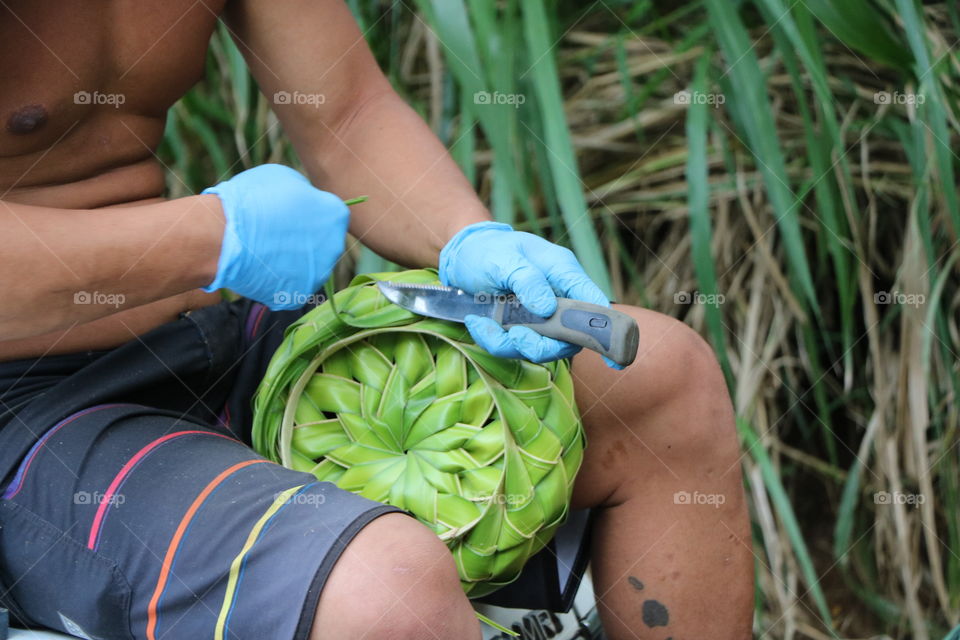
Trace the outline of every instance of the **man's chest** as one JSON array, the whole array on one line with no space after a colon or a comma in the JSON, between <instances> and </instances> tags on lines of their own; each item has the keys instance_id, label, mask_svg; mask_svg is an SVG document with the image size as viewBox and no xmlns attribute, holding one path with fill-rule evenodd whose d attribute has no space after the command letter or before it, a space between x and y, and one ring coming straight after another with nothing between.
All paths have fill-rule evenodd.
<instances>
[{"instance_id":1,"label":"man's chest","mask_svg":"<svg viewBox=\"0 0 960 640\"><path fill-rule=\"evenodd\" d=\"M3 90L0 94L0 157L21 155L48 146L79 123L100 111L162 117L167 108L202 76L207 45L223 2L188 0L145 1L71 0L66 1L16 0L0 6L0 74Z\"/></svg>"}]
</instances>

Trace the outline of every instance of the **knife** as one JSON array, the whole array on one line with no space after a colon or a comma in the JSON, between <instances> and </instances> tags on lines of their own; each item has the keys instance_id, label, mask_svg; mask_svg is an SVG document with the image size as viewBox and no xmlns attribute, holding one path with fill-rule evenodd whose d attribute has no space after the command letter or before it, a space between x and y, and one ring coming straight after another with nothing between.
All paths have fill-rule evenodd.
<instances>
[{"instance_id":1,"label":"knife","mask_svg":"<svg viewBox=\"0 0 960 640\"><path fill-rule=\"evenodd\" d=\"M582 346L607 357L622 366L627 366L635 359L638 349L639 333L636 321L627 314L603 306L561 297L557 298L557 311L546 319L529 311L512 295L491 294L486 292L471 294L454 287L383 281L378 281L377 285L382 294L394 304L421 315L462 323L467 314L489 317L506 329L512 326L525 326L542 335Z\"/></svg>"}]
</instances>

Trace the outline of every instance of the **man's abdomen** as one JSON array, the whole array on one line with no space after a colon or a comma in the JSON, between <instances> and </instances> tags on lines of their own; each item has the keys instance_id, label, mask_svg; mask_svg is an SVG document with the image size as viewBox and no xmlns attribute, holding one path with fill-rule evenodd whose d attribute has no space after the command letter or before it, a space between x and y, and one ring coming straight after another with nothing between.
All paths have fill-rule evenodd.
<instances>
[{"instance_id":1,"label":"man's abdomen","mask_svg":"<svg viewBox=\"0 0 960 640\"><path fill-rule=\"evenodd\" d=\"M160 325L174 320L182 312L215 304L221 300L217 293L205 293L200 290L194 290L146 305L130 309L64 330L14 341L0 341L0 362L40 356L78 352L82 351L111 349L137 337Z\"/></svg>"}]
</instances>

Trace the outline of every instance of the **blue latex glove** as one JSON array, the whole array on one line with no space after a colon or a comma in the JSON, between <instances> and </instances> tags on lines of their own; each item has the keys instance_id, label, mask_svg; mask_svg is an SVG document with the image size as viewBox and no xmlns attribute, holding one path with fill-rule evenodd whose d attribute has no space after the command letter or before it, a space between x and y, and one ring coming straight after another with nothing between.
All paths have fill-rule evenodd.
<instances>
[{"instance_id":1,"label":"blue latex glove","mask_svg":"<svg viewBox=\"0 0 960 640\"><path fill-rule=\"evenodd\" d=\"M316 189L304 176L289 167L273 164L266 164L245 171L202 192L220 197L226 218L226 223L216 277L204 290L210 292L224 287L276 310L300 308L321 287L344 249L349 213L348 207L335 195Z\"/></svg>"},{"instance_id":2,"label":"blue latex glove","mask_svg":"<svg viewBox=\"0 0 960 640\"><path fill-rule=\"evenodd\" d=\"M610 307L609 301L596 284L587 276L572 251L532 234L514 231L507 223L481 222L466 227L458 232L440 252L439 275L443 284L457 287L471 293L514 293L523 306L537 315L548 317L556 311L556 295ZM515 326L506 331L490 318L468 315L464 322L473 339L483 348L494 355L510 358L523 358L536 362L545 362L574 356L582 347L540 335L527 327ZM604 357L608 365L618 369L623 368Z\"/></svg>"}]
</instances>

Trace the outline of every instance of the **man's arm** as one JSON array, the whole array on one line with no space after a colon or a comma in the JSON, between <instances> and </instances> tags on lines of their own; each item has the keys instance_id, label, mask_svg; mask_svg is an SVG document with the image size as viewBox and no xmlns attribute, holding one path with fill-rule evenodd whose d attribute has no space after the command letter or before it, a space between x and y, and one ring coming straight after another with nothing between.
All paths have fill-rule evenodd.
<instances>
[{"instance_id":1,"label":"man's arm","mask_svg":"<svg viewBox=\"0 0 960 640\"><path fill-rule=\"evenodd\" d=\"M232 0L225 16L261 89L272 102L276 93L287 92L290 102L273 106L314 184L345 198L369 194L369 202L352 207L350 231L369 247L393 261L410 266L437 265L439 251L460 228L489 218L489 214L456 164L423 120L395 93L375 61L343 0Z\"/></svg>"},{"instance_id":2,"label":"man's arm","mask_svg":"<svg viewBox=\"0 0 960 640\"><path fill-rule=\"evenodd\" d=\"M346 197L368 193L370 201L354 208L350 230L369 247L395 262L411 266L439 265L440 281L470 292L512 290L532 313L548 317L557 309L556 295L608 306L606 295L587 276L571 251L532 235L513 231L509 226L493 222L462 173L422 119L396 95L378 67L344 0L231 0L226 16L235 38L262 90L274 103L274 108L316 186ZM505 357L520 357L540 362L572 356L580 347L540 335L526 327L514 327L508 332L491 320L469 315L466 325L475 341L490 352Z\"/></svg>"},{"instance_id":3,"label":"man's arm","mask_svg":"<svg viewBox=\"0 0 960 640\"><path fill-rule=\"evenodd\" d=\"M0 262L0 342L42 334L79 324L206 285L214 278L224 226L223 213L217 196L203 195L146 205L92 210L69 210L25 205L0 201L0 238L4 239Z\"/></svg>"}]
</instances>

